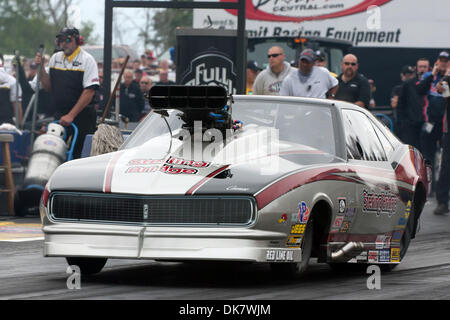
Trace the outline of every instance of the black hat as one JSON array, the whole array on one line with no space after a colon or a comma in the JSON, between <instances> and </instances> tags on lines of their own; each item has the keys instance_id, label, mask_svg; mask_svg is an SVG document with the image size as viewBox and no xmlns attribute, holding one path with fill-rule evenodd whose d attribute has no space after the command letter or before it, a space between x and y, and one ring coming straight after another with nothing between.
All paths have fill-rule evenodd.
<instances>
[{"instance_id":1,"label":"black hat","mask_svg":"<svg viewBox=\"0 0 450 320\"><path fill-rule=\"evenodd\" d=\"M314 62L316 58L316 55L312 49L306 49L302 51L300 55L299 60L305 59L311 62Z\"/></svg>"},{"instance_id":2,"label":"black hat","mask_svg":"<svg viewBox=\"0 0 450 320\"><path fill-rule=\"evenodd\" d=\"M326 60L326 56L324 52L320 50L318 50L316 52L315 51L316 59L320 61L324 61Z\"/></svg>"},{"instance_id":3,"label":"black hat","mask_svg":"<svg viewBox=\"0 0 450 320\"><path fill-rule=\"evenodd\" d=\"M71 37L79 37L80 35L79 30L75 28L64 27L59 33L58 33L56 37L64 37L62 36Z\"/></svg>"},{"instance_id":4,"label":"black hat","mask_svg":"<svg viewBox=\"0 0 450 320\"><path fill-rule=\"evenodd\" d=\"M249 60L247 63L247 68L254 71L258 71L262 70L258 65L258 63L257 62L253 60Z\"/></svg>"},{"instance_id":5,"label":"black hat","mask_svg":"<svg viewBox=\"0 0 450 320\"><path fill-rule=\"evenodd\" d=\"M447 51L444 51L440 52L438 59L443 58L448 60L449 58L449 53Z\"/></svg>"},{"instance_id":6,"label":"black hat","mask_svg":"<svg viewBox=\"0 0 450 320\"><path fill-rule=\"evenodd\" d=\"M406 65L404 66L403 66L401 70L401 74L411 74L415 73L415 69L412 66Z\"/></svg>"}]
</instances>

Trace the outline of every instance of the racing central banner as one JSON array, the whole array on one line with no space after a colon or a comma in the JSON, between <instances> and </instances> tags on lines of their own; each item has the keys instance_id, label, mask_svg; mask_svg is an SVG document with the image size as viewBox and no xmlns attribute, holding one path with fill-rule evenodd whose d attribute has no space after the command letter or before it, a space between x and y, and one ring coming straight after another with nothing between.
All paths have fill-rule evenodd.
<instances>
[{"instance_id":1,"label":"racing central banner","mask_svg":"<svg viewBox=\"0 0 450 320\"><path fill-rule=\"evenodd\" d=\"M421 0L246 0L246 28L248 32L248 37L291 37L312 36L351 41L355 47L408 47L415 48L450 47L450 38L448 34L450 23L448 16L450 9L450 1L434 0L425 1ZM193 28L212 28L237 29L237 10L212 10L194 9ZM228 2L236 0L217 0L224 2Z\"/></svg>"}]
</instances>

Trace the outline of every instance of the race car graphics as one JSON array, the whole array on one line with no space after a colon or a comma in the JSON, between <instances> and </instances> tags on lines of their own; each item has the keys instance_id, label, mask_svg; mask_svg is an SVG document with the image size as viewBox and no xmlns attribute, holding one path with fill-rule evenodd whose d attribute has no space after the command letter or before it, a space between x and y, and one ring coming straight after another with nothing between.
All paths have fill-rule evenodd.
<instances>
[{"instance_id":1,"label":"race car graphics","mask_svg":"<svg viewBox=\"0 0 450 320\"><path fill-rule=\"evenodd\" d=\"M208 168L211 164L210 162L200 161L187 160L179 158L170 157L169 159L165 161L161 159L136 159L130 160L126 165L131 167L126 169L125 173L151 173L159 171L164 173L171 174L196 174L200 171L194 168ZM177 165L178 167L173 166Z\"/></svg>"},{"instance_id":2,"label":"race car graphics","mask_svg":"<svg viewBox=\"0 0 450 320\"><path fill-rule=\"evenodd\" d=\"M364 189L363 194L363 213L371 213L375 212L378 216L382 213L386 213L390 217L395 213L397 206L398 198L394 195L390 193L371 193Z\"/></svg>"}]
</instances>

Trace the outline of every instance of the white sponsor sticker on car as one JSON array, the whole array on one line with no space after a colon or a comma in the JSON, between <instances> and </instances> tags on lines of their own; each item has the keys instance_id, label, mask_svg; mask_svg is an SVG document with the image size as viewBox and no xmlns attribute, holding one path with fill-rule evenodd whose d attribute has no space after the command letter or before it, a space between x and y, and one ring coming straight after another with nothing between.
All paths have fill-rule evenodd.
<instances>
[{"instance_id":1,"label":"white sponsor sticker on car","mask_svg":"<svg viewBox=\"0 0 450 320\"><path fill-rule=\"evenodd\" d=\"M294 260L294 251L292 250L278 249L271 249L266 251L266 260L269 261L289 262L295 261Z\"/></svg>"}]
</instances>

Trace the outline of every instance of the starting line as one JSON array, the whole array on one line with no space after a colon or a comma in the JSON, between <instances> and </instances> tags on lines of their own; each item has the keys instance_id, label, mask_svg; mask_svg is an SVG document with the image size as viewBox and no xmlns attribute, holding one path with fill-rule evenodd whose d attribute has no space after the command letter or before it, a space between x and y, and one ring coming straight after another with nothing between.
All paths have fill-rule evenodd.
<instances>
[{"instance_id":1,"label":"starting line","mask_svg":"<svg viewBox=\"0 0 450 320\"><path fill-rule=\"evenodd\" d=\"M42 228L41 224L24 224L12 222L2 222L0 225L0 242L23 242L44 240L44 236L41 229Z\"/></svg>"}]
</instances>

